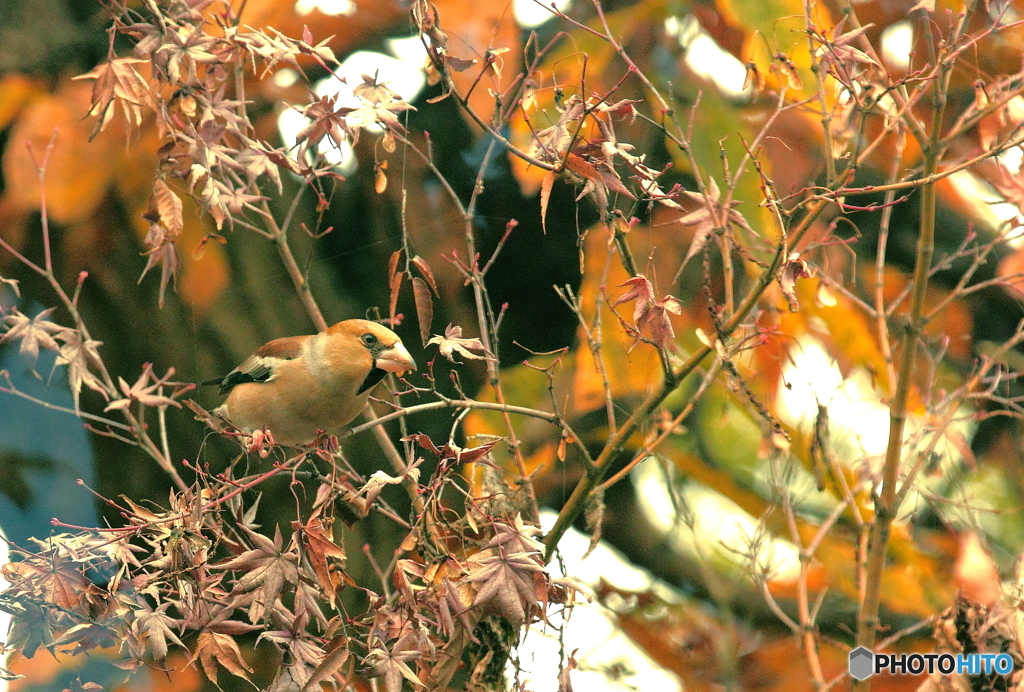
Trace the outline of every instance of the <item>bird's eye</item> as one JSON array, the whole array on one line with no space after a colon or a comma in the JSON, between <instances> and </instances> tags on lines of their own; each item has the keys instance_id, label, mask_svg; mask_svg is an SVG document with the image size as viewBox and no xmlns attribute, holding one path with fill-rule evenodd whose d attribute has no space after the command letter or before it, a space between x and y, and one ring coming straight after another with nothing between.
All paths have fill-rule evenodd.
<instances>
[{"instance_id":1,"label":"bird's eye","mask_svg":"<svg viewBox=\"0 0 1024 692\"><path fill-rule=\"evenodd\" d=\"M361 338L362 342L367 346L373 346L378 344L378 338L374 335L370 333L365 333Z\"/></svg>"}]
</instances>

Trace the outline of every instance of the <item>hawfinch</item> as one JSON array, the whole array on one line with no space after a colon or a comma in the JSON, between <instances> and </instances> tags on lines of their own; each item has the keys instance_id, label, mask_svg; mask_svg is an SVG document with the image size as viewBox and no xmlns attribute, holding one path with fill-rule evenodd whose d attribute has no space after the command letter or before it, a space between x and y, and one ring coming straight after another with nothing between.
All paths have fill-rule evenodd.
<instances>
[{"instance_id":1,"label":"hawfinch","mask_svg":"<svg viewBox=\"0 0 1024 692\"><path fill-rule=\"evenodd\" d=\"M416 364L396 334L380 324L360 319L352 319L337 323L319 334L275 339L265 344L222 379L208 382L220 385L220 394L229 393L226 402L214 411L243 431L270 430L276 443L293 446L309 443L316 438L318 430L336 434L364 408L371 390L390 372L399 373L416 369Z\"/></svg>"}]
</instances>

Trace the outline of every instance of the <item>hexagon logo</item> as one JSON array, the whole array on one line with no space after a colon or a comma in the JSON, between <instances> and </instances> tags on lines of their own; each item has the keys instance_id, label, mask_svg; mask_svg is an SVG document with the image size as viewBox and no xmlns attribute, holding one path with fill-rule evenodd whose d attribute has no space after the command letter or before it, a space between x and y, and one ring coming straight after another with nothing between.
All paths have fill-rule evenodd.
<instances>
[{"instance_id":1,"label":"hexagon logo","mask_svg":"<svg viewBox=\"0 0 1024 692\"><path fill-rule=\"evenodd\" d=\"M849 674L858 681L864 680L873 674L873 653L865 647L858 647L849 653Z\"/></svg>"}]
</instances>

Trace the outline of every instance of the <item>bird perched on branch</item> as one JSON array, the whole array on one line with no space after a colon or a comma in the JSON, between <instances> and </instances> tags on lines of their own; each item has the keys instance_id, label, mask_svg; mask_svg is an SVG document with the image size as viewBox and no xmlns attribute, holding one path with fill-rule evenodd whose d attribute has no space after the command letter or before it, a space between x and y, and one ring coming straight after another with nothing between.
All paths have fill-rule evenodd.
<instances>
[{"instance_id":1,"label":"bird perched on branch","mask_svg":"<svg viewBox=\"0 0 1024 692\"><path fill-rule=\"evenodd\" d=\"M276 443L293 446L311 442L316 438L318 430L336 434L364 408L371 390L390 372L399 373L416 369L416 364L396 333L379 324L361 319L352 319L337 323L319 334L275 339L265 344L225 377L202 383L219 385L221 394L229 393L226 402L214 411L243 431L269 430Z\"/></svg>"}]
</instances>

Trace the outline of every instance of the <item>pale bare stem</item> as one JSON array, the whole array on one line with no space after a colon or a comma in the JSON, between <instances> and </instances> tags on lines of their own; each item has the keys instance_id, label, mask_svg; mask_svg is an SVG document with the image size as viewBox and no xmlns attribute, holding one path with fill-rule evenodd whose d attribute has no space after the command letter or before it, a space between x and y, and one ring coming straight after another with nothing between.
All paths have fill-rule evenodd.
<instances>
[{"instance_id":1,"label":"pale bare stem","mask_svg":"<svg viewBox=\"0 0 1024 692\"><path fill-rule=\"evenodd\" d=\"M595 367L601 379L604 396L607 422L609 427L609 431L614 432L617 427L614 402L611 388L603 353L601 309L605 301L603 292L598 292L595 303L595 312L592 322L588 324L586 317L583 312L581 302L570 286L566 284L565 288L554 287L556 292L577 317L578 321L586 336L586 344L594 360ZM606 285L612 257L611 253L607 253L603 271L601 285Z\"/></svg>"},{"instance_id":2,"label":"pale bare stem","mask_svg":"<svg viewBox=\"0 0 1024 692\"><path fill-rule=\"evenodd\" d=\"M658 90L643 73L629 56L621 45L619 44L609 26L601 4L600 0L592 0L593 4L604 29L604 35L602 36L614 49L627 64L632 72L636 74L647 88L657 100L661 108L663 113L668 114L672 112L672 108L663 97Z\"/></svg>"},{"instance_id":3,"label":"pale bare stem","mask_svg":"<svg viewBox=\"0 0 1024 692\"><path fill-rule=\"evenodd\" d=\"M40 200L41 225L46 230L43 235L44 253L44 266L47 276L52 275L52 258L50 238L48 231L48 210L45 181L45 176L47 165L60 129L55 128L45 149L41 161L37 159L30 142L26 142L26 147L37 170Z\"/></svg>"},{"instance_id":4,"label":"pale bare stem","mask_svg":"<svg viewBox=\"0 0 1024 692\"><path fill-rule=\"evenodd\" d=\"M893 364L891 346L889 339L888 322L884 299L886 250L888 242L895 190L888 190L884 198L884 205L881 216L876 254L875 273L875 298L874 313L880 347L887 367L888 380L891 387L896 381L896 374ZM888 178L889 184L895 181L903 154L906 137L901 132L898 136L897 147Z\"/></svg>"},{"instance_id":5,"label":"pale bare stem","mask_svg":"<svg viewBox=\"0 0 1024 692\"><path fill-rule=\"evenodd\" d=\"M753 152L759 149L779 115L790 107L786 105L785 98L786 88L781 88L779 93L776 105L748 146L744 141L744 153L736 167L736 171L728 183L724 197L725 201L722 208L726 208L733 198L741 177L749 164L755 158ZM695 162L691 161L691 166Z\"/></svg>"},{"instance_id":6,"label":"pale bare stem","mask_svg":"<svg viewBox=\"0 0 1024 692\"><path fill-rule=\"evenodd\" d=\"M877 318L877 312L874 307L842 283L823 273L818 276L823 283L831 289L842 295L854 304L867 315L873 319Z\"/></svg>"},{"instance_id":7,"label":"pale bare stem","mask_svg":"<svg viewBox=\"0 0 1024 692\"><path fill-rule=\"evenodd\" d=\"M884 651L901 639L932 625L935 621L935 617L929 617L897 631L888 637L878 642L878 651Z\"/></svg>"},{"instance_id":8,"label":"pale bare stem","mask_svg":"<svg viewBox=\"0 0 1024 692\"><path fill-rule=\"evenodd\" d=\"M881 192L891 190L904 190L921 187L944 179L957 172L971 168L983 161L997 156L1024 143L1024 133L1018 133L1002 143L983 153L937 172L918 178L879 185L850 188L840 187L834 192L824 193L822 197L833 199L843 196Z\"/></svg>"},{"instance_id":9,"label":"pale bare stem","mask_svg":"<svg viewBox=\"0 0 1024 692\"><path fill-rule=\"evenodd\" d=\"M493 354L497 359L497 326L492 313L486 287L477 256L473 223L475 216L475 208L479 195L483 191L485 174L496 145L495 139L491 139L478 172L471 197L464 214L465 232L471 279L481 341L486 351ZM523 481L529 481L529 475L518 438L508 412L503 410L502 415L509 441L509 445L514 457L518 473ZM487 359L486 363L489 384L493 388L497 402L504 406L506 402L501 383L498 360ZM531 522L538 523L540 514L535 492L532 483L525 482L532 513Z\"/></svg>"},{"instance_id":10,"label":"pale bare stem","mask_svg":"<svg viewBox=\"0 0 1024 692\"><path fill-rule=\"evenodd\" d=\"M769 608L783 624L796 634L800 633L800 626L786 614L768 588L768 579L759 577L757 581L765 601Z\"/></svg>"},{"instance_id":11,"label":"pale bare stem","mask_svg":"<svg viewBox=\"0 0 1024 692\"><path fill-rule=\"evenodd\" d=\"M447 179L440 171L429 155L418 147L411 141L402 135L396 133L394 137L406 147L414 152L428 167L434 175L436 179L444 189L462 217L466 217L466 209L458 195L451 186Z\"/></svg>"},{"instance_id":12,"label":"pale bare stem","mask_svg":"<svg viewBox=\"0 0 1024 692\"><path fill-rule=\"evenodd\" d=\"M129 432L133 430L131 426L100 416L83 411L77 412L73 409L51 403L28 394L18 389L13 383L7 370L0 370L0 380L5 383L0 385L0 392L13 395L31 402L40 407L69 414L103 425ZM133 440L129 440L134 446L138 443Z\"/></svg>"},{"instance_id":13,"label":"pale bare stem","mask_svg":"<svg viewBox=\"0 0 1024 692\"><path fill-rule=\"evenodd\" d=\"M724 310L723 315L727 317L732 314L735 306L735 300L734 293L735 289L734 282L734 273L732 261L732 249L727 227L725 226L719 226L721 233L716 234L722 261L722 277L724 293Z\"/></svg>"},{"instance_id":14,"label":"pale bare stem","mask_svg":"<svg viewBox=\"0 0 1024 692\"><path fill-rule=\"evenodd\" d=\"M924 304L934 251L936 192L934 183L921 187L920 225L913 284L914 288L899 367L896 389L890 405L890 426L888 443L882 470L882 484L875 501L876 515L871 528L865 572L865 590L857 620L857 644L873 651L877 631L882 577L884 572L890 531L904 495L896 492L902 456L903 434L907 416L907 408L916 363L919 338L923 330ZM924 177L934 175L942 153L941 130L952 66L942 57L933 63L940 66L940 73L932 85L932 116L928 138L919 138L924 155ZM921 10L920 15L926 45L934 46L930 16ZM973 1L967 11L961 14L949 45L955 44L974 5ZM869 677L866 681L854 681L854 690L870 690L871 681ZM919 126L915 117L904 118L913 129Z\"/></svg>"},{"instance_id":15,"label":"pale bare stem","mask_svg":"<svg viewBox=\"0 0 1024 692\"><path fill-rule=\"evenodd\" d=\"M797 523L795 511L791 503L789 489L780 465L779 454L771 454L771 466L774 484L777 488L782 508L790 535L790 539L799 550L800 564L797 593L798 626L793 628L794 633L799 635L813 684L816 690L822 689L825 685L818 649L818 643L815 636L815 625L811 615L808 591L808 573L813 553L804 546ZM819 531L819 535L823 535L833 524L827 522ZM832 523L841 514L841 510L833 516Z\"/></svg>"}]
</instances>

